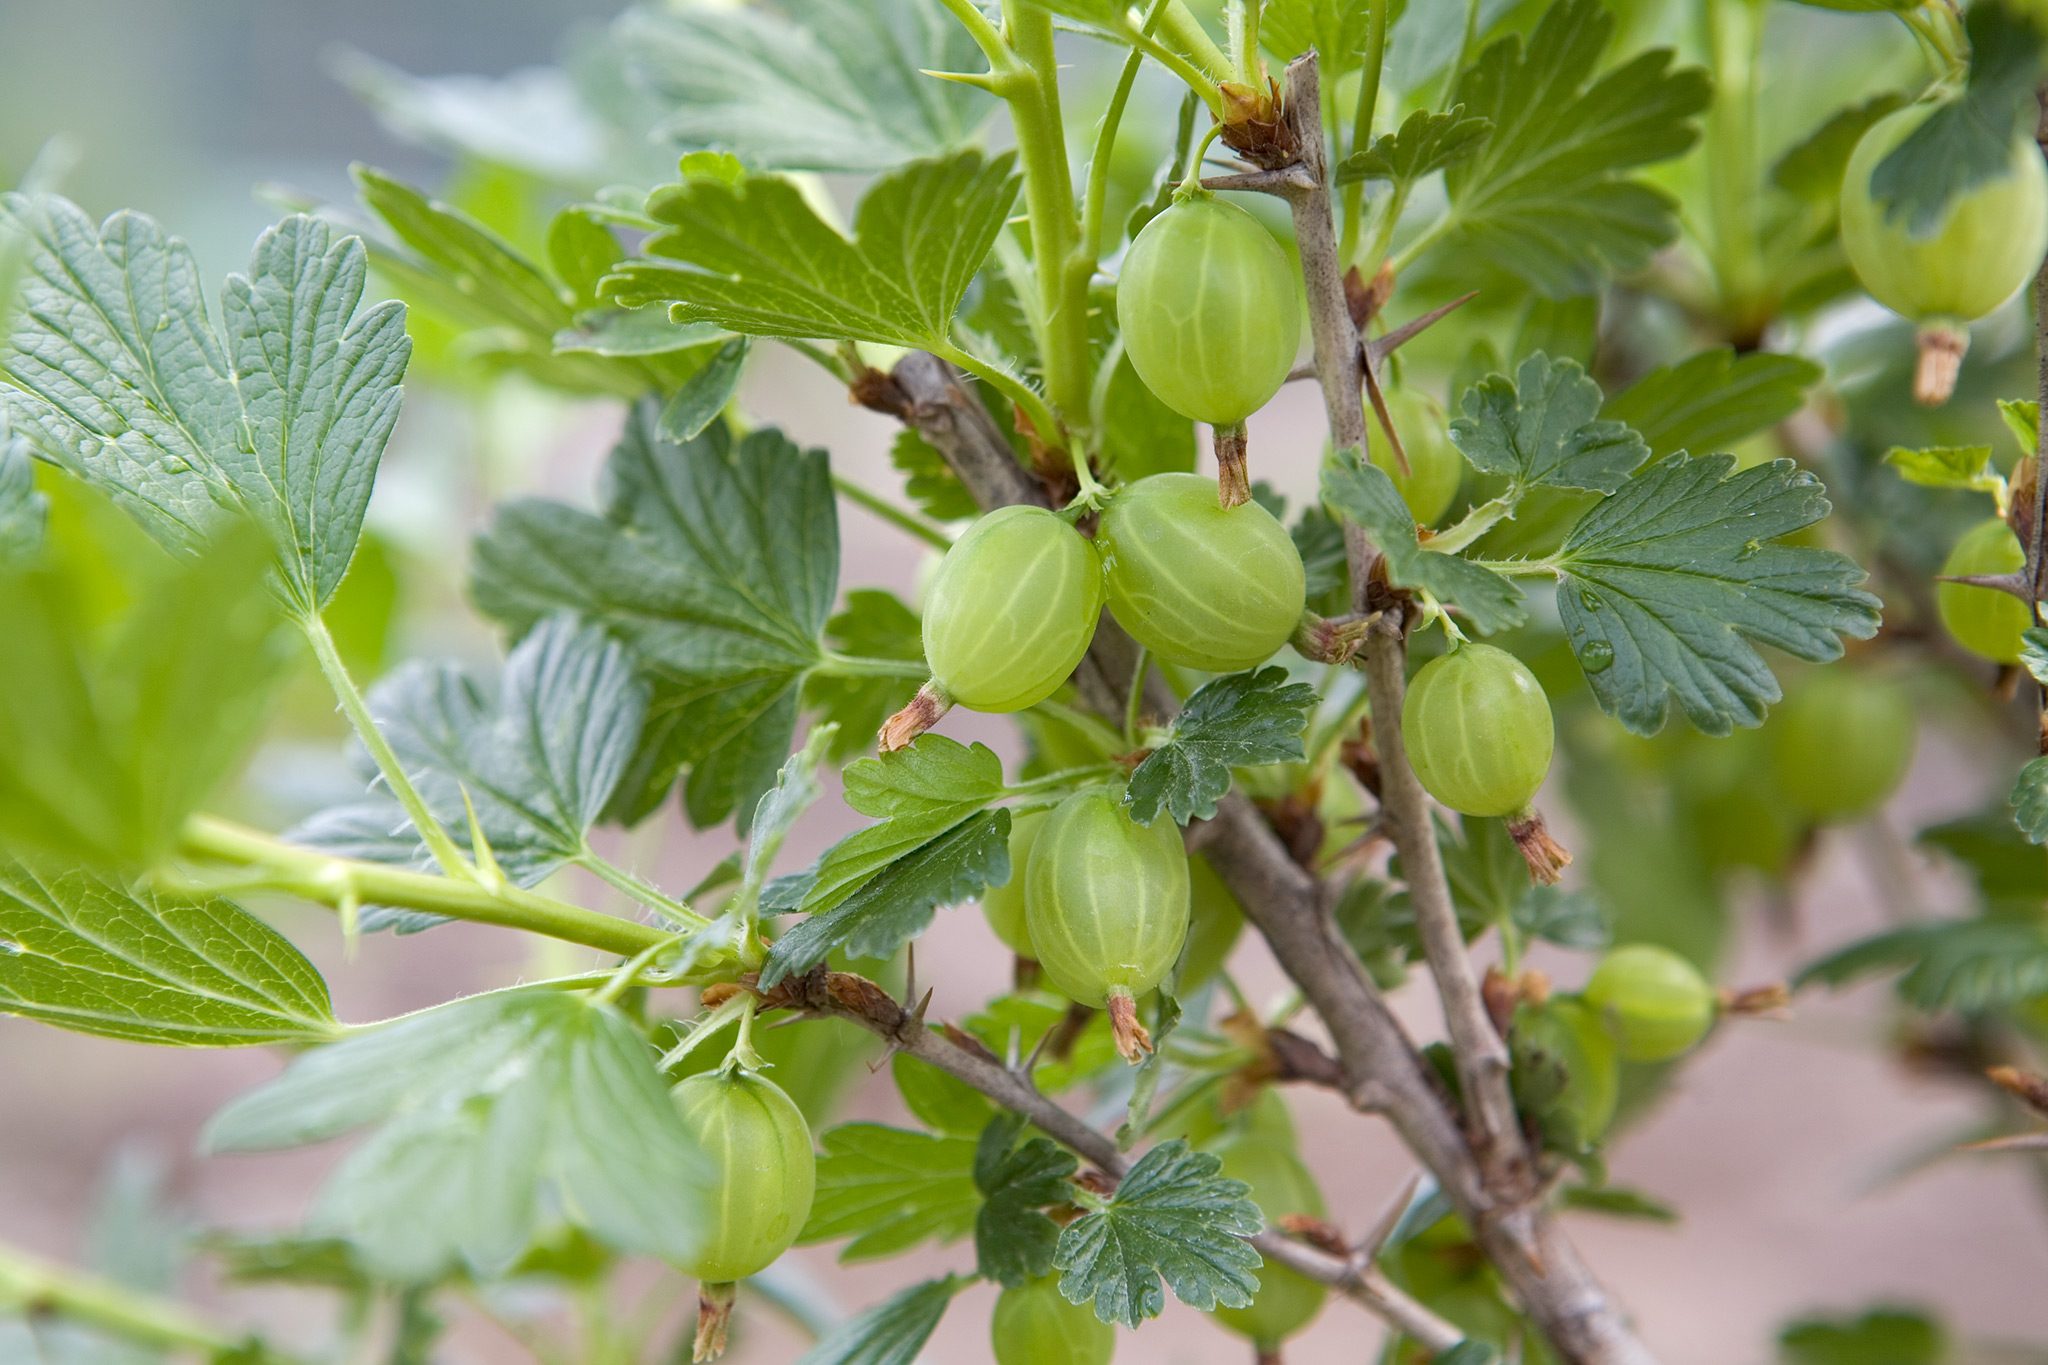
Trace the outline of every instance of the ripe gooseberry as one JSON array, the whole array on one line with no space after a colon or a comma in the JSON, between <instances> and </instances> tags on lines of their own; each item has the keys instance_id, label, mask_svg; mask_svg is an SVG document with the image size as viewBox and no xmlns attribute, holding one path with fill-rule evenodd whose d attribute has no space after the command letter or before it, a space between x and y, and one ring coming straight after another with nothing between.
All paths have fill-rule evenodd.
<instances>
[{"instance_id":1,"label":"ripe gooseberry","mask_svg":"<svg viewBox=\"0 0 2048 1365\"><path fill-rule=\"evenodd\" d=\"M1284 250L1248 212L1204 193L1178 200L1144 226L1124 258L1117 291L1118 321L1126 351L1139 376L1160 400L1179 414L1223 428L1238 425L1272 398L1286 378L1299 346L1300 316L1295 273Z\"/></svg>"},{"instance_id":2,"label":"ripe gooseberry","mask_svg":"<svg viewBox=\"0 0 2048 1365\"><path fill-rule=\"evenodd\" d=\"M975 710L997 712L1019 711L1047 698L1071 675L1093 639L1103 600L1101 564L1097 550L1067 522L1044 508L1011 505L985 514L949 549L931 583L923 616L923 646L935 682L951 700Z\"/></svg>"},{"instance_id":3,"label":"ripe gooseberry","mask_svg":"<svg viewBox=\"0 0 2048 1365\"><path fill-rule=\"evenodd\" d=\"M1872 191L1872 176L1886 157L1933 115L1938 105L1924 102L1898 111L1875 123L1860 139L1845 170L1840 199L1841 238L1849 261L1865 288L1882 304L1921 325L1921 365L1914 391L1922 402L1939 403L1949 397L1967 340L1965 325L1994 311L2033 277L2048 249L2048 171L2030 133L2013 137L2007 169L1950 197L1932 231L1914 233L1910 215L1891 216Z\"/></svg>"},{"instance_id":4,"label":"ripe gooseberry","mask_svg":"<svg viewBox=\"0 0 2048 1365\"><path fill-rule=\"evenodd\" d=\"M2014 596L1992 588L1943 581L1936 585L1937 610L1945 628L1964 649L2002 665L2018 662L2022 634L2032 622L2026 605ZM1960 538L1941 568L1944 576L1996 575L2018 571L2025 565L2025 551L2006 522L1995 517L1980 523Z\"/></svg>"},{"instance_id":5,"label":"ripe gooseberry","mask_svg":"<svg viewBox=\"0 0 2048 1365\"><path fill-rule=\"evenodd\" d=\"M1008 844L1011 874L1006 884L986 888L981 901L982 914L998 939L1020 957L1035 958L1026 923L1026 871L1032 849L1049 813L1044 811L1033 811L1014 817Z\"/></svg>"},{"instance_id":6,"label":"ripe gooseberry","mask_svg":"<svg viewBox=\"0 0 2048 1365\"><path fill-rule=\"evenodd\" d=\"M1714 989L1691 963L1665 948L1639 943L1616 948L1603 957L1583 990L1583 999L1612 1025L1623 1058L1633 1062L1662 1062L1687 1052L1704 1038L1714 1022L1718 1002Z\"/></svg>"},{"instance_id":7,"label":"ripe gooseberry","mask_svg":"<svg viewBox=\"0 0 2048 1365\"><path fill-rule=\"evenodd\" d=\"M1220 970L1245 926L1241 906L1207 860L1199 856L1189 857L1191 916L1179 981L1181 992L1190 991L1206 982Z\"/></svg>"},{"instance_id":8,"label":"ripe gooseberry","mask_svg":"<svg viewBox=\"0 0 2048 1365\"><path fill-rule=\"evenodd\" d=\"M1910 695L1897 679L1842 667L1824 669L1802 680L1764 729L1770 741L1777 794L1815 821L1838 821L1864 816L1882 804L1902 782L1914 752L1916 719Z\"/></svg>"},{"instance_id":9,"label":"ripe gooseberry","mask_svg":"<svg viewBox=\"0 0 2048 1365\"><path fill-rule=\"evenodd\" d=\"M1027 931L1049 983L1076 1002L1108 1008L1120 1052L1130 1061L1151 1047L1148 1032L1137 1022L1135 998L1159 986L1178 957L1190 926L1189 866L1178 827L1167 817L1148 827L1138 824L1116 798L1101 792L1082 792L1059 804L1038 833L1026 872Z\"/></svg>"},{"instance_id":10,"label":"ripe gooseberry","mask_svg":"<svg viewBox=\"0 0 2048 1365\"><path fill-rule=\"evenodd\" d=\"M693 1259L680 1267L708 1284L726 1284L760 1272L791 1246L810 1214L817 1170L810 1131L801 1111L779 1086L762 1076L732 1067L690 1076L675 1087L671 1096L688 1132L712 1166L712 1187L720 1195L708 1206L701 1244Z\"/></svg>"},{"instance_id":11,"label":"ripe gooseberry","mask_svg":"<svg viewBox=\"0 0 2048 1365\"><path fill-rule=\"evenodd\" d=\"M1059 1293L1055 1277L1048 1276L1004 1289L997 1300L990 1325L996 1365L1109 1365L1115 1350L1115 1328L1097 1318L1090 1303L1071 1304Z\"/></svg>"},{"instance_id":12,"label":"ripe gooseberry","mask_svg":"<svg viewBox=\"0 0 2048 1365\"><path fill-rule=\"evenodd\" d=\"M1110 613L1125 630L1163 661L1216 672L1238 671L1263 662L1288 641L1300 619L1305 602L1305 574L1299 552L1282 524L1255 501L1226 509L1219 504L1215 482L1195 473L1171 473L1146 477L1116 492L1101 516L1098 535L1107 567L1107 596Z\"/></svg>"},{"instance_id":13,"label":"ripe gooseberry","mask_svg":"<svg viewBox=\"0 0 2048 1365\"><path fill-rule=\"evenodd\" d=\"M1326 1208L1311 1173L1296 1153L1292 1142L1248 1133L1224 1140L1211 1149L1222 1162L1220 1175L1247 1183L1269 1226L1291 1213L1321 1218ZM1251 1304L1243 1308L1218 1307L1212 1311L1220 1324L1251 1340L1261 1351L1269 1352L1312 1321L1326 1297L1326 1286L1270 1260L1257 1271L1258 1285Z\"/></svg>"},{"instance_id":14,"label":"ripe gooseberry","mask_svg":"<svg viewBox=\"0 0 2048 1365\"><path fill-rule=\"evenodd\" d=\"M1412 766L1425 789L1442 804L1462 814L1485 817L1514 815L1526 810L1547 774L1554 746L1554 725L1547 698L1531 671L1509 652L1484 644L1465 643L1425 665L1411 682L1403 707L1401 732Z\"/></svg>"},{"instance_id":15,"label":"ripe gooseberry","mask_svg":"<svg viewBox=\"0 0 2048 1365\"><path fill-rule=\"evenodd\" d=\"M1405 475L1391 445L1373 413L1367 413L1369 461L1389 475L1418 525L1431 526L1449 509L1461 486L1465 469L1464 456L1449 439L1446 417L1441 406L1425 393L1401 388L1385 394L1388 413L1401 440L1409 471Z\"/></svg>"}]
</instances>

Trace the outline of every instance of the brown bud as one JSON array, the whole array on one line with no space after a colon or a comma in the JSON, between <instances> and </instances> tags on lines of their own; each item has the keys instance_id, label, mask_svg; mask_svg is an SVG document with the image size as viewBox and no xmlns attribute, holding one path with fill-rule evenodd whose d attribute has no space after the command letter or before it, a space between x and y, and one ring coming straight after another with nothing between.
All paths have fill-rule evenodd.
<instances>
[{"instance_id":1,"label":"brown bud","mask_svg":"<svg viewBox=\"0 0 2048 1365\"><path fill-rule=\"evenodd\" d=\"M735 1297L735 1286L730 1283L704 1284L700 1286L697 1326L691 1358L693 1362L713 1361L723 1355L727 1346L729 1323Z\"/></svg>"},{"instance_id":2,"label":"brown bud","mask_svg":"<svg viewBox=\"0 0 2048 1365\"><path fill-rule=\"evenodd\" d=\"M1218 465L1219 503L1225 510L1242 505L1252 499L1248 467L1248 445L1246 427L1241 423L1213 428L1214 450Z\"/></svg>"},{"instance_id":3,"label":"brown bud","mask_svg":"<svg viewBox=\"0 0 2048 1365\"><path fill-rule=\"evenodd\" d=\"M1135 999L1128 990L1114 988L1108 996L1106 1003L1117 1050L1127 1063L1135 1064L1154 1049L1150 1033L1138 1019Z\"/></svg>"},{"instance_id":4,"label":"brown bud","mask_svg":"<svg viewBox=\"0 0 2048 1365\"><path fill-rule=\"evenodd\" d=\"M952 707L952 700L933 680L921 687L910 703L887 719L879 733L879 748L884 754L904 749L919 735L930 729Z\"/></svg>"}]
</instances>

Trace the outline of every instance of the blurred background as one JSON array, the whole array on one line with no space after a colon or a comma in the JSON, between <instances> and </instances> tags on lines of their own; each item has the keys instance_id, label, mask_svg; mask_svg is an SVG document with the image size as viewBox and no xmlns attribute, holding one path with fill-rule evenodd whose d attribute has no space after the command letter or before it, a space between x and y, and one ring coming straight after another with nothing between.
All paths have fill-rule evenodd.
<instances>
[{"instance_id":1,"label":"blurred background","mask_svg":"<svg viewBox=\"0 0 2048 1365\"><path fill-rule=\"evenodd\" d=\"M1792 1019L1727 1026L1613 1153L1613 1179L1682 1209L1676 1226L1576 1217L1582 1247L1671 1365L1767 1365L1786 1319L1889 1302L1929 1309L1984 1342L2048 1338L2048 1192L2030 1161L1934 1155L1983 1116L1979 1095L1909 1069L1878 1045L1894 1020L1886 987L1802 997ZM94 214L133 206L189 238L210 277L236 268L278 199L349 203L348 163L363 160L424 185L489 197L491 176L393 134L405 111L365 103L383 60L415 73L505 74L556 60L621 7L601 0L0 0L0 184L38 164ZM333 1150L199 1161L195 1132L221 1101L278 1070L266 1053L152 1050L0 1020L0 1238L65 1261L87 1256L105 1191L154 1172L169 1203L196 1224L250 1231L285 1227L303 1213ZM508 381L482 395L434 385L415 382L374 502L358 658L376 664L411 655L493 657L497 643L461 600L466 544L495 499L515 490L586 501L621 414L616 404L566 401ZM1894 902L1946 904L1958 889L1895 833L1978 808L2003 773L1969 739L1924 736L1905 795L1876 825L1825 832L1794 900L1740 916L1724 981L1780 980L1820 950L1880 928ZM572 964L537 959L514 937L459 924L417 938L368 937L347 952L328 917L291 911L280 922L328 975L343 1019L369 1020ZM754 408L831 452L837 472L887 487L889 423L853 408L828 380L776 353L748 381ZM1409 1173L1397 1143L1313 1092L1294 1096L1306 1155L1338 1220L1356 1230L1373 1218ZM310 683L288 706L238 811L276 828L348 787L337 725ZM922 978L936 985L935 1018L972 1008L1009 977L977 915L945 912L918 952ZM971 1262L965 1247L841 1269L828 1245L796 1254L799 1269L842 1311L866 1306L918 1276ZM1322 424L1312 393L1290 390L1253 425L1262 474L1297 496L1312 486ZM849 584L913 592L924 551L891 528L850 506L842 511ZM687 831L670 808L621 849L626 860L685 885L729 849L723 836ZM1240 1361L1247 1351L1177 1305L1118 1356L1128 1362ZM226 1287L196 1278L191 1291L299 1337L317 1336L327 1310L317 1295ZM1362 1361L1378 1335L1370 1319L1335 1303L1286 1355L1294 1365ZM975 1290L950 1313L925 1358L935 1362L985 1361L988 1290ZM520 1342L476 1314L447 1340L447 1361L527 1360ZM749 1317L733 1358L750 1363L793 1359L801 1339L773 1319ZM831 791L783 854L798 867L854 822ZM848 1116L898 1118L894 1089L850 1060ZM1249 940L1232 963L1256 999L1275 997L1282 983ZM947 729L1015 751L1008 729L967 717ZM1429 1000L1410 989L1400 1003L1418 1034L1439 1031ZM32 1345L0 1336L5 1365L35 1362ZM682 1283L651 1284L684 1311Z\"/></svg>"}]
</instances>

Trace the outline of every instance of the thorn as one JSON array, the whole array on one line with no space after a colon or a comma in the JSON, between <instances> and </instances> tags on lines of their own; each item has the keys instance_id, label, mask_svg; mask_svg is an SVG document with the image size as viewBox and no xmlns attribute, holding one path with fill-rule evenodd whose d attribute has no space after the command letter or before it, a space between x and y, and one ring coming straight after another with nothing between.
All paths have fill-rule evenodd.
<instances>
[{"instance_id":1,"label":"thorn","mask_svg":"<svg viewBox=\"0 0 2048 1365\"><path fill-rule=\"evenodd\" d=\"M1479 291L1473 290L1394 329L1382 336L1366 343L1365 347L1369 360L1376 365L1408 341L1475 297Z\"/></svg>"},{"instance_id":2,"label":"thorn","mask_svg":"<svg viewBox=\"0 0 2048 1365\"><path fill-rule=\"evenodd\" d=\"M914 940L906 945L906 981L903 1002L906 1009L910 1008L910 1001L916 997L916 973L915 944Z\"/></svg>"},{"instance_id":3,"label":"thorn","mask_svg":"<svg viewBox=\"0 0 2048 1365\"><path fill-rule=\"evenodd\" d=\"M2031 1109L2044 1116L2048 1116L2048 1077L2023 1071L2011 1065L2000 1065L1988 1069L1985 1074L1993 1083L2014 1096Z\"/></svg>"},{"instance_id":4,"label":"thorn","mask_svg":"<svg viewBox=\"0 0 2048 1365\"><path fill-rule=\"evenodd\" d=\"M920 69L919 74L939 80L974 87L992 94L1000 94L999 77L993 72L962 72L927 69Z\"/></svg>"},{"instance_id":5,"label":"thorn","mask_svg":"<svg viewBox=\"0 0 2048 1365\"><path fill-rule=\"evenodd\" d=\"M1411 1172L1388 1205L1383 1209L1353 1253L1361 1262L1370 1263L1376 1259L1413 1202L1422 1181L1421 1172Z\"/></svg>"},{"instance_id":6,"label":"thorn","mask_svg":"<svg viewBox=\"0 0 2048 1365\"><path fill-rule=\"evenodd\" d=\"M2023 572L2015 571L2010 573L1990 575L1937 575L1935 581L1980 587L2006 593L2024 602L2031 601L2031 582Z\"/></svg>"},{"instance_id":7,"label":"thorn","mask_svg":"<svg viewBox=\"0 0 2048 1365\"><path fill-rule=\"evenodd\" d=\"M1402 476L1412 476L1412 468L1386 405L1377 370L1377 365L1368 363L1361 369L1367 395L1381 429L1388 438ZM1369 451L1361 451L1361 456L1369 458Z\"/></svg>"},{"instance_id":8,"label":"thorn","mask_svg":"<svg viewBox=\"0 0 2048 1365\"><path fill-rule=\"evenodd\" d=\"M918 1002L915 1007L908 1010L908 1023L919 1027L923 1026L934 992L930 988Z\"/></svg>"}]
</instances>

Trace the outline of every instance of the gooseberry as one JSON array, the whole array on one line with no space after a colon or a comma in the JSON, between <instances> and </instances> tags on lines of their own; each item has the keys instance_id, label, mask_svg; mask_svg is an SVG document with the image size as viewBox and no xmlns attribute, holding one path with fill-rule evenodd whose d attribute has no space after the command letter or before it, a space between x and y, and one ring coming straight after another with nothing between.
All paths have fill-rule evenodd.
<instances>
[{"instance_id":1,"label":"gooseberry","mask_svg":"<svg viewBox=\"0 0 2048 1365\"><path fill-rule=\"evenodd\" d=\"M1662 1062L1687 1052L1704 1038L1715 1020L1717 1001L1715 990L1689 961L1666 949L1645 943L1616 948L1605 955L1584 988L1583 999L1612 1025L1623 1058L1633 1062Z\"/></svg>"},{"instance_id":2,"label":"gooseberry","mask_svg":"<svg viewBox=\"0 0 2048 1365\"><path fill-rule=\"evenodd\" d=\"M1048 1276L1004 1289L997 1300L990 1325L996 1365L1109 1365L1115 1350L1115 1328L1097 1318L1090 1303L1072 1304L1060 1294L1055 1277Z\"/></svg>"},{"instance_id":3,"label":"gooseberry","mask_svg":"<svg viewBox=\"0 0 2048 1365\"><path fill-rule=\"evenodd\" d=\"M1194 473L1168 473L1141 479L1116 493L1101 516L1098 537L1106 561L1108 606L1117 622L1156 656L1172 663L1217 672L1237 671L1262 663L1289 640L1305 605L1305 574L1299 552L1282 524L1255 501L1226 509L1219 504L1215 482Z\"/></svg>"},{"instance_id":4,"label":"gooseberry","mask_svg":"<svg viewBox=\"0 0 2048 1365\"><path fill-rule=\"evenodd\" d=\"M1425 665L1414 677L1404 702L1401 729L1411 764L1425 789L1442 804L1463 814L1486 817L1515 815L1527 809L1548 771L1554 745L1554 725L1546 695L1529 669L1511 654L1491 645L1464 643Z\"/></svg>"},{"instance_id":5,"label":"gooseberry","mask_svg":"<svg viewBox=\"0 0 2048 1365\"><path fill-rule=\"evenodd\" d=\"M1882 804L1902 782L1914 752L1916 719L1910 695L1897 679L1840 667L1823 669L1802 680L1765 727L1771 744L1776 791L1782 799L1816 821L1846 820L1865 815Z\"/></svg>"},{"instance_id":6,"label":"gooseberry","mask_svg":"<svg viewBox=\"0 0 2048 1365\"><path fill-rule=\"evenodd\" d=\"M928 589L923 618L923 646L934 681L952 701L982 712L1019 711L1045 699L1067 680L1091 643L1103 602L1101 563L1096 549L1068 523L1044 508L1011 505L985 514L948 550Z\"/></svg>"},{"instance_id":7,"label":"gooseberry","mask_svg":"<svg viewBox=\"0 0 2048 1365\"><path fill-rule=\"evenodd\" d=\"M792 1244L809 1216L815 1187L816 1164L809 1127L797 1106L777 1084L758 1074L731 1067L690 1076L673 1088L672 1098L687 1130L711 1165L711 1187L717 1195L708 1202L700 1247L682 1269L708 1284L727 1284L754 1274L770 1265Z\"/></svg>"},{"instance_id":8,"label":"gooseberry","mask_svg":"<svg viewBox=\"0 0 2048 1365\"><path fill-rule=\"evenodd\" d=\"M2018 598L1996 589L1968 584L1942 582L1936 585L1937 611L1947 631L1964 648L1996 663L2011 664L2019 660L2022 634L2033 622L2025 604ZM1995 516L1979 524L1959 539L1941 569L1943 576L2001 575L2023 569L2026 553L2008 524Z\"/></svg>"},{"instance_id":9,"label":"gooseberry","mask_svg":"<svg viewBox=\"0 0 2048 1365\"><path fill-rule=\"evenodd\" d=\"M1224 1140L1212 1149L1222 1162L1220 1175L1245 1182L1269 1225L1292 1213L1321 1218L1326 1208L1311 1174L1289 1142L1248 1133ZM1250 1306L1242 1308L1219 1307L1212 1311L1220 1323L1269 1352L1313 1320L1326 1297L1326 1286L1289 1268L1269 1261L1257 1271L1259 1283Z\"/></svg>"}]
</instances>

